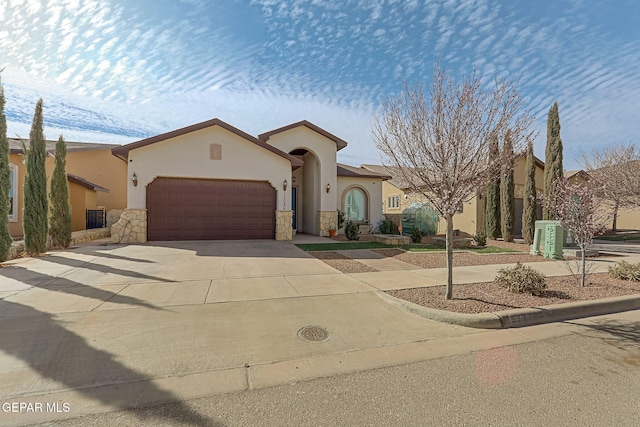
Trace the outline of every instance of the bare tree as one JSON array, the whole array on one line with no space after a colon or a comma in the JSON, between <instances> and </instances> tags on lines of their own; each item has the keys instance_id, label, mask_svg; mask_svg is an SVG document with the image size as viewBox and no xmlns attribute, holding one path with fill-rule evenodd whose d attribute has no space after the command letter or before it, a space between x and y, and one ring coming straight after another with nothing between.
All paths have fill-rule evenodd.
<instances>
[{"instance_id":1,"label":"bare tree","mask_svg":"<svg viewBox=\"0 0 640 427\"><path fill-rule=\"evenodd\" d=\"M591 154L582 154L582 162L589 175L599 182L604 187L606 196L612 205L613 215L612 231L616 231L616 221L618 209L630 208L640 206L640 147L632 143L627 144L616 144L600 149L596 149Z\"/></svg>"},{"instance_id":2,"label":"bare tree","mask_svg":"<svg viewBox=\"0 0 640 427\"><path fill-rule=\"evenodd\" d=\"M464 202L470 200L485 186L499 177L502 166L513 160L514 156L522 153L523 143L535 137L529 129L533 119L529 112L523 111L522 101L513 83L506 81L496 81L493 91L484 91L476 72L457 82L436 64L431 90L426 95L421 84L413 86L405 83L404 91L394 98L389 98L384 104L384 110L374 124L373 137L377 147L382 152L384 165L397 167L402 178L408 182L412 191L423 195L446 221L446 245L448 277L445 298L452 299L453 231L453 217L462 207ZM513 153L502 150L493 161L489 162L490 141L497 138L502 141L509 129L514 149Z\"/></svg>"},{"instance_id":3,"label":"bare tree","mask_svg":"<svg viewBox=\"0 0 640 427\"><path fill-rule=\"evenodd\" d=\"M594 180L589 180L585 182L571 184L566 178L560 177L554 183L554 190L550 198L543 200L544 206L553 212L563 228L573 235L577 245L581 250L581 275L580 286L584 287L587 273L586 268L586 251L592 243L593 237L602 233L606 230L608 221L610 217L610 211L602 206L605 201L601 196L606 191Z\"/></svg>"}]
</instances>

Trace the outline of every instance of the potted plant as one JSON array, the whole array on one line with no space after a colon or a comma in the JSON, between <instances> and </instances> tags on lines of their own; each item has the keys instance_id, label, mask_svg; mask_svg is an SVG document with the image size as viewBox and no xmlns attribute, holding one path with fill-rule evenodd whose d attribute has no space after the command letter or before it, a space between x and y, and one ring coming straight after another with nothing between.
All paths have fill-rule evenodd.
<instances>
[{"instance_id":1,"label":"potted plant","mask_svg":"<svg viewBox=\"0 0 640 427\"><path fill-rule=\"evenodd\" d=\"M335 237L336 235L336 229L330 229L328 230L329 234L329 237Z\"/></svg>"}]
</instances>

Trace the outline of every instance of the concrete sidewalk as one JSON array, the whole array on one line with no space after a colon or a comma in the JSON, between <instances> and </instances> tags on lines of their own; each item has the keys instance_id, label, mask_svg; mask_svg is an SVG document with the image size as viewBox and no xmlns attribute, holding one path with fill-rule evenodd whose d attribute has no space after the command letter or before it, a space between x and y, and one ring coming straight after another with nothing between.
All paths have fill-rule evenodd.
<instances>
[{"instance_id":1,"label":"concrete sidewalk","mask_svg":"<svg viewBox=\"0 0 640 427\"><path fill-rule=\"evenodd\" d=\"M447 280L447 268L420 269L415 267L410 270L394 270L364 273L351 273L350 276L375 288L384 291L420 287L445 285ZM459 267L453 267L453 279L455 284L465 284L485 282L490 282L494 280L498 270L514 266L510 264L501 264ZM571 274L563 261L544 261L524 264L537 270L550 277L557 276L565 276ZM631 263L640 262L640 255L630 255L623 258L619 257L601 257L591 260L594 264L594 273L606 273L609 267L622 259ZM364 262L359 257L357 261Z\"/></svg>"}]
</instances>

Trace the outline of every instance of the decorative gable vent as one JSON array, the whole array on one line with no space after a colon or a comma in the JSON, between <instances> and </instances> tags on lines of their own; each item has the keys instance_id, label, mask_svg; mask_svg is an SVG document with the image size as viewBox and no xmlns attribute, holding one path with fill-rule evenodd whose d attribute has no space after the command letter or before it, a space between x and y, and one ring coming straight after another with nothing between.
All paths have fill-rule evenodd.
<instances>
[{"instance_id":1,"label":"decorative gable vent","mask_svg":"<svg viewBox=\"0 0 640 427\"><path fill-rule=\"evenodd\" d=\"M213 160L221 160L221 154L222 148L220 144L211 144L210 147L210 159Z\"/></svg>"}]
</instances>

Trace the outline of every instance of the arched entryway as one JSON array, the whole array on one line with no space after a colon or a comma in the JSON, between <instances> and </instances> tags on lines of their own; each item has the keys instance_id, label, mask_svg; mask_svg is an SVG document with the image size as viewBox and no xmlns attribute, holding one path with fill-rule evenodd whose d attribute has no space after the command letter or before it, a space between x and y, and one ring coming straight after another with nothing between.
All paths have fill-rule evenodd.
<instances>
[{"instance_id":1,"label":"arched entryway","mask_svg":"<svg viewBox=\"0 0 640 427\"><path fill-rule=\"evenodd\" d=\"M304 163L302 167L292 172L292 204L294 229L300 232L308 234L317 234L318 214L321 202L319 190L321 186L320 179L320 175L321 166L319 158L314 152L307 148L299 147L288 153L302 159Z\"/></svg>"}]
</instances>

